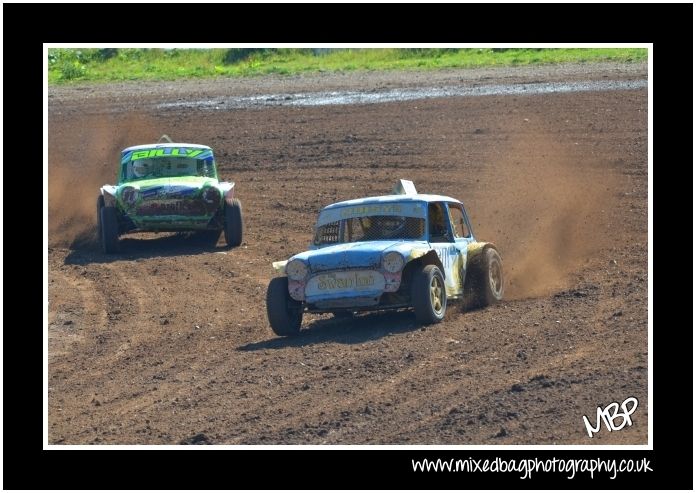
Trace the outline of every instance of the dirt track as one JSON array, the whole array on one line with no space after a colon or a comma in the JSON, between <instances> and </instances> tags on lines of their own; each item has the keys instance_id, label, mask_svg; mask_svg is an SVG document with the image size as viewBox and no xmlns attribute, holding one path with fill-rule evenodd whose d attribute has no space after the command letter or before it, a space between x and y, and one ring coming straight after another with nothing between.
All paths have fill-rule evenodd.
<instances>
[{"instance_id":1,"label":"dirt track","mask_svg":"<svg viewBox=\"0 0 696 493\"><path fill-rule=\"evenodd\" d=\"M647 443L647 205L647 89L526 96L457 97L370 105L298 107L220 111L156 109L147 103L169 98L172 83L148 84L140 95L135 84L49 90L49 328L49 443L166 444L189 443L242 444L568 444ZM348 324L325 316L306 316L302 336L292 339L275 338L265 316L265 288L273 273L270 264L307 248L316 211L333 201L386 193L397 178L413 179L419 190L462 198L472 218L477 237L497 243L506 268L508 300L498 306L467 313L451 304L446 320L437 326L419 327L409 312L363 315ZM95 203L99 185L113 182L120 148L154 141L165 132L177 140L208 144L215 148L222 177L236 181L246 220L245 243L237 250L197 243L184 235L129 235L123 241L123 254L103 256L94 243ZM588 438L581 416L595 417L596 408L631 396L640 399L631 427ZM214 90L195 83L176 84L177 98L224 93L225 82L217 82ZM407 83L403 74L391 83L386 75L354 75L350 88ZM611 78L646 78L635 66L617 67ZM230 83L229 94L255 94L253 82ZM538 80L558 80L546 70L517 77ZM307 82L288 81L284 90L307 89ZM584 70L583 78L601 80L603 73ZM261 89L284 81L258 82ZM341 84L327 78L331 90Z\"/></svg>"}]
</instances>

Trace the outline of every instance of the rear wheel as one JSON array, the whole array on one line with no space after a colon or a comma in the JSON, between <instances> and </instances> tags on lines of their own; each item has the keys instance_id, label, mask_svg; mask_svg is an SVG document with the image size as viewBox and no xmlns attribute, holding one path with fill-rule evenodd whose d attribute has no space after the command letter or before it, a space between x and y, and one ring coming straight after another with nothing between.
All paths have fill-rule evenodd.
<instances>
[{"instance_id":1,"label":"rear wheel","mask_svg":"<svg viewBox=\"0 0 696 493\"><path fill-rule=\"evenodd\" d=\"M426 265L413 274L411 293L412 303L416 317L420 322L428 324L438 323L444 319L446 310L447 298L445 287L444 276L438 267L434 265Z\"/></svg>"},{"instance_id":2,"label":"rear wheel","mask_svg":"<svg viewBox=\"0 0 696 493\"><path fill-rule=\"evenodd\" d=\"M502 265L502 261L497 251L491 248L486 251L487 277L486 287L484 291L487 304L493 304L502 300L504 292L504 281Z\"/></svg>"},{"instance_id":3,"label":"rear wheel","mask_svg":"<svg viewBox=\"0 0 696 493\"><path fill-rule=\"evenodd\" d=\"M243 236L243 222L241 204L238 199L233 199L232 204L225 204L225 213L224 230L226 243L230 247L236 247L241 245Z\"/></svg>"},{"instance_id":4,"label":"rear wheel","mask_svg":"<svg viewBox=\"0 0 696 493\"><path fill-rule=\"evenodd\" d=\"M503 299L504 291L504 278L501 258L497 251L493 248L487 248L483 253L469 264L466 276L464 291L467 299L467 304L469 308L477 308L486 306L497 303Z\"/></svg>"},{"instance_id":5,"label":"rear wheel","mask_svg":"<svg viewBox=\"0 0 696 493\"><path fill-rule=\"evenodd\" d=\"M303 315L301 303L290 298L288 288L288 281L287 277L277 277L270 280L266 296L267 314L269 322L274 333L280 336L291 336L299 334Z\"/></svg>"},{"instance_id":6,"label":"rear wheel","mask_svg":"<svg viewBox=\"0 0 696 493\"><path fill-rule=\"evenodd\" d=\"M118 229L118 220L115 207L105 206L100 208L100 240L104 253L115 253L119 250Z\"/></svg>"}]
</instances>

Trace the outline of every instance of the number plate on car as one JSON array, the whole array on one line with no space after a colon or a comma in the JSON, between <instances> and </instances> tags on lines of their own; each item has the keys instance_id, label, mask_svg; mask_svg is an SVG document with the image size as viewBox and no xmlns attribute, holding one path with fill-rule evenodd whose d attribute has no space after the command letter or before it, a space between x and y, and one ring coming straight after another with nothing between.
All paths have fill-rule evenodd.
<instances>
[{"instance_id":1,"label":"number plate on car","mask_svg":"<svg viewBox=\"0 0 696 493\"><path fill-rule=\"evenodd\" d=\"M347 271L345 272L336 272L325 274L321 274L311 278L307 284L306 291L306 295L318 295L324 293L344 293L383 290L385 286L385 281L384 277L381 273L374 271Z\"/></svg>"}]
</instances>

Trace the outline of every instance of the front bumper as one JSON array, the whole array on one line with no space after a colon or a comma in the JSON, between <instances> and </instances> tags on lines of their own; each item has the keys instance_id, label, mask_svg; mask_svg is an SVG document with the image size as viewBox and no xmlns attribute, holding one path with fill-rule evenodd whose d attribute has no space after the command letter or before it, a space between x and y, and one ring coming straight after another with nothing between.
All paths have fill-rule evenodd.
<instances>
[{"instance_id":1,"label":"front bumper","mask_svg":"<svg viewBox=\"0 0 696 493\"><path fill-rule=\"evenodd\" d=\"M326 298L307 303L312 307L312 311L328 311L336 309L360 309L364 308L375 307L379 305L382 294L382 292L371 292L361 296Z\"/></svg>"},{"instance_id":2,"label":"front bumper","mask_svg":"<svg viewBox=\"0 0 696 493\"><path fill-rule=\"evenodd\" d=\"M316 309L325 310L340 308L358 308L369 307L378 305L383 294L396 292L400 285L401 273L389 273L382 270L346 270L315 273L305 281L289 281L289 293L292 298L298 301L302 301Z\"/></svg>"}]
</instances>

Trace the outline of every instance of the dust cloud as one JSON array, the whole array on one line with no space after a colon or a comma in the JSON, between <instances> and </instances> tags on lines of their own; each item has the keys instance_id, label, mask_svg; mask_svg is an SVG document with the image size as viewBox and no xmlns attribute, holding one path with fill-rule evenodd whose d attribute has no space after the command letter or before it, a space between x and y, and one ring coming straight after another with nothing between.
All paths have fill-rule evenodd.
<instances>
[{"instance_id":1,"label":"dust cloud","mask_svg":"<svg viewBox=\"0 0 696 493\"><path fill-rule=\"evenodd\" d=\"M75 121L79 128L70 129L71 139L62 139L60 133L52 132L53 128L49 116L48 197L48 238L50 246L71 247L86 247L96 243L96 205L100 187L105 184L115 184L121 150L129 146L154 142L165 132L156 127L149 119L131 114L121 114L112 116L99 115L91 116L80 115ZM80 135L78 142L72 137L76 132Z\"/></svg>"},{"instance_id":2,"label":"dust cloud","mask_svg":"<svg viewBox=\"0 0 696 493\"><path fill-rule=\"evenodd\" d=\"M615 176L599 162L576 151L573 142L558 142L542 131L530 135L523 135L502 144L489 159L497 159L495 171L482 177L481 182L488 191L486 203L476 221L483 226L476 231L481 239L493 238L502 255L507 279L506 299L519 299L545 295L567 286L570 276L604 246L603 220L612 206L615 195Z\"/></svg>"}]
</instances>

